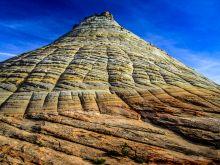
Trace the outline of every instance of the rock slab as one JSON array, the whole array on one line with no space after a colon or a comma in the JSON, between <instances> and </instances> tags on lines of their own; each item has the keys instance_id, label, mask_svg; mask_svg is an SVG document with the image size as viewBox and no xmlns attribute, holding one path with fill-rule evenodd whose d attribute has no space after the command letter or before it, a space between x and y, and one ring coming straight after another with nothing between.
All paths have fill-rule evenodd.
<instances>
[{"instance_id":1,"label":"rock slab","mask_svg":"<svg viewBox=\"0 0 220 165\"><path fill-rule=\"evenodd\" d=\"M48 45L33 51L25 53L0 63L0 164L124 164L220 164L220 86L173 58L163 51L138 37L118 24L109 12L105 12L98 15L94 15L86 18L74 26L72 30Z\"/></svg>"}]
</instances>

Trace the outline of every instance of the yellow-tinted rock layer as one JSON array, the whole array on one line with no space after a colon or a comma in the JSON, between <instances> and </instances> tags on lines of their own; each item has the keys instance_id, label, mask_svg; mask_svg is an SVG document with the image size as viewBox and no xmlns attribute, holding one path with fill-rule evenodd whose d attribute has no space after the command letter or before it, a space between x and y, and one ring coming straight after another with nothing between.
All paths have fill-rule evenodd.
<instances>
[{"instance_id":1,"label":"yellow-tinted rock layer","mask_svg":"<svg viewBox=\"0 0 220 165\"><path fill-rule=\"evenodd\" d=\"M70 31L49 45L13 58L0 63L0 164L90 164L102 161L108 164L136 164L140 163L151 164L220 164L220 86L211 81L168 55L163 51L136 36L119 25L107 11L101 14L88 17L83 20Z\"/></svg>"}]
</instances>

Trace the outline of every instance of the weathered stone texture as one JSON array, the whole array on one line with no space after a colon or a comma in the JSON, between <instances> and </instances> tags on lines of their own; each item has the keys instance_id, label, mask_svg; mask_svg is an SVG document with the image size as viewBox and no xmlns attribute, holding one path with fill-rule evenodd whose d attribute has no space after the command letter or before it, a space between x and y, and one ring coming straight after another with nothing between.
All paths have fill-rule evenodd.
<instances>
[{"instance_id":1,"label":"weathered stone texture","mask_svg":"<svg viewBox=\"0 0 220 165\"><path fill-rule=\"evenodd\" d=\"M110 13L101 14L85 18L69 32L47 46L18 56L0 63L0 164L91 164L103 158L106 164L136 164L140 163L151 164L220 164L220 86L171 57L164 52L125 29L116 22Z\"/></svg>"}]
</instances>

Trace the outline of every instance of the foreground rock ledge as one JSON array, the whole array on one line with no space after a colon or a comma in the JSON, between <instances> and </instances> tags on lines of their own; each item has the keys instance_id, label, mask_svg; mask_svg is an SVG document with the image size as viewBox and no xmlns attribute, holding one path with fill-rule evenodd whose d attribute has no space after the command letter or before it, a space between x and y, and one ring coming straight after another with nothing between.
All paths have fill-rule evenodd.
<instances>
[{"instance_id":1,"label":"foreground rock ledge","mask_svg":"<svg viewBox=\"0 0 220 165\"><path fill-rule=\"evenodd\" d=\"M181 63L149 43L141 39L118 24L109 12L105 12L99 15L95 15L85 18L70 31L52 43L36 50L20 55L0 63L0 164L107 164L220 164L220 86Z\"/></svg>"}]
</instances>

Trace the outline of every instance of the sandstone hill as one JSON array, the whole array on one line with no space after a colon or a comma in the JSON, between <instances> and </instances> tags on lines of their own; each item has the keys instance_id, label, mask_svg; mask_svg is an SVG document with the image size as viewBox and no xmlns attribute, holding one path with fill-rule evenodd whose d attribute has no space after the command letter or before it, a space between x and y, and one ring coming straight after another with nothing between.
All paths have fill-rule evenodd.
<instances>
[{"instance_id":1,"label":"sandstone hill","mask_svg":"<svg viewBox=\"0 0 220 165\"><path fill-rule=\"evenodd\" d=\"M164 52L125 29L116 22L110 13L105 12L99 15L95 15L85 18L70 31L52 43L36 50L25 53L0 63L0 164L29 164L53 164L57 165L86 164L158 164L220 164L220 86L176 60Z\"/></svg>"}]
</instances>

